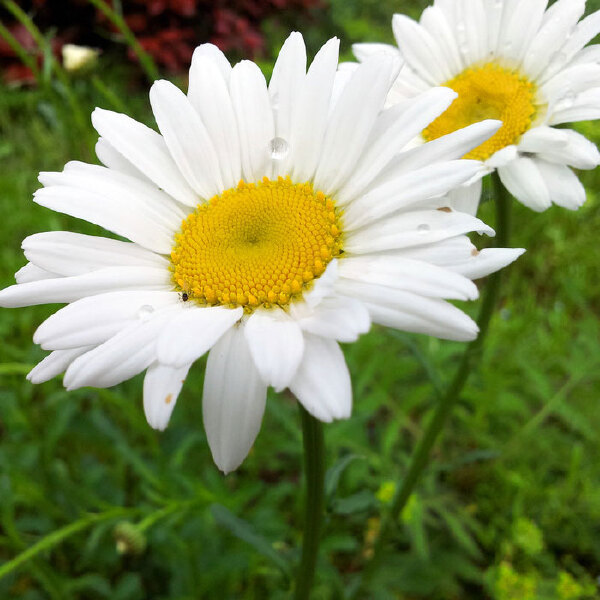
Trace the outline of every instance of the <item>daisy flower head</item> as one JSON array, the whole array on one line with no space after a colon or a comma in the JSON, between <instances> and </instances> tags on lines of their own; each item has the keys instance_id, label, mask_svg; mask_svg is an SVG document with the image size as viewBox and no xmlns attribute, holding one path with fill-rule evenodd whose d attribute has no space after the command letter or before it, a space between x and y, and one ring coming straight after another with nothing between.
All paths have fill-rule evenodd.
<instances>
[{"instance_id":1,"label":"daisy flower head","mask_svg":"<svg viewBox=\"0 0 600 600\"><path fill-rule=\"evenodd\" d=\"M481 163L459 158L493 134L500 123L483 122L410 151L403 147L453 102L454 92L441 87L391 110L382 109L399 67L396 59L368 60L348 78L337 78L338 40L332 39L321 48L307 71L303 36L294 32L282 47L269 85L255 63L243 61L233 67L214 45L202 45L194 52L187 95L166 80L154 83L149 96L160 133L121 114L96 108L91 119L100 136L96 149L103 166L71 162L61 172L42 173L35 203L98 224L124 240L59 231L39 233L25 239L22 246L29 263L16 274L17 284L0 292L0 306L13 307L45 303L68 303L39 326L33 340L52 352L27 375L36 384L63 372L66 389L113 386L145 370L143 401L147 420L154 429L165 429L191 364L208 351L202 403L205 429L214 460L221 470L229 472L243 462L261 426L267 387L290 390L313 416L325 422L350 416L352 399L350 375L338 342L353 342L374 323L456 340L470 340L478 334L474 322L446 300L468 300L478 296L472 280L511 263L522 251L506 249L476 250L465 234L473 231L493 233L480 219L446 208L448 191L480 175Z\"/></svg>"},{"instance_id":2,"label":"daisy flower head","mask_svg":"<svg viewBox=\"0 0 600 600\"><path fill-rule=\"evenodd\" d=\"M450 108L422 132L421 140L432 140L483 119L499 119L504 123L496 134L465 156L484 161L490 171L496 169L504 185L513 196L533 210L542 211L554 204L570 209L577 209L585 202L585 189L571 169L594 169L600 162L600 155L595 145L575 131L553 126L600 117L600 45L585 46L600 32L600 11L580 20L585 10L585 0L558 0L548 8L548 0L435 0L433 5L425 9L418 23L403 15L393 15L392 25L398 48L381 44L355 44L354 53L361 61L374 54L382 52L403 57L406 63L390 95L390 103L422 93L434 86L443 85L455 90L458 96Z\"/></svg>"}]
</instances>

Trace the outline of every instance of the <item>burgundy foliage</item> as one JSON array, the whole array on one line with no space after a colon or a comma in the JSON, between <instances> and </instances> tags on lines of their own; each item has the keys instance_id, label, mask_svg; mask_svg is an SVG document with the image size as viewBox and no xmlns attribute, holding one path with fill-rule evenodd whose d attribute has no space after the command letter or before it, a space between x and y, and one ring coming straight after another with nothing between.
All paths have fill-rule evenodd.
<instances>
[{"instance_id":1,"label":"burgundy foliage","mask_svg":"<svg viewBox=\"0 0 600 600\"><path fill-rule=\"evenodd\" d=\"M260 28L260 21L285 14L288 20L321 4L321 0L121 0L120 4L125 21L145 51L149 53L161 70L173 73L183 72L188 68L193 50L199 43L212 42L224 51L241 57L256 58L264 55L265 41ZM52 32L53 53L59 58L62 45L68 43L92 46L106 50L115 46L116 40L120 40L120 34L105 16L85 0L26 0L18 3L33 19L43 33ZM4 39L0 38L0 66L4 81L27 83L33 82L33 75L19 60ZM0 18L19 42L41 63L42 57L26 29L5 12L0 12ZM136 61L135 55L128 50L128 59Z\"/></svg>"}]
</instances>

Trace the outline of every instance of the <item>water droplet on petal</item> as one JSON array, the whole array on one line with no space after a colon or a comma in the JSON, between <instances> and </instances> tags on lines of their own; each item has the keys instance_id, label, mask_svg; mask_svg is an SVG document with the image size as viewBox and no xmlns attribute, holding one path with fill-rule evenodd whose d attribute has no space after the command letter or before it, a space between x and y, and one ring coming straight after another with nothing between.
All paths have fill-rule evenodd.
<instances>
[{"instance_id":1,"label":"water droplet on petal","mask_svg":"<svg viewBox=\"0 0 600 600\"><path fill-rule=\"evenodd\" d=\"M137 313L137 316L140 320L145 321L149 319L153 313L154 311L154 307L150 305L144 305L139 308L139 309Z\"/></svg>"},{"instance_id":2,"label":"water droplet on petal","mask_svg":"<svg viewBox=\"0 0 600 600\"><path fill-rule=\"evenodd\" d=\"M289 151L289 146L288 142L284 139L280 137L274 137L270 142L270 148L271 158L274 160L280 160L284 159L287 155Z\"/></svg>"},{"instance_id":3,"label":"water droplet on petal","mask_svg":"<svg viewBox=\"0 0 600 600\"><path fill-rule=\"evenodd\" d=\"M417 230L419 233L424 234L429 232L431 228L430 225L426 224L420 224L419 226L418 224Z\"/></svg>"}]
</instances>

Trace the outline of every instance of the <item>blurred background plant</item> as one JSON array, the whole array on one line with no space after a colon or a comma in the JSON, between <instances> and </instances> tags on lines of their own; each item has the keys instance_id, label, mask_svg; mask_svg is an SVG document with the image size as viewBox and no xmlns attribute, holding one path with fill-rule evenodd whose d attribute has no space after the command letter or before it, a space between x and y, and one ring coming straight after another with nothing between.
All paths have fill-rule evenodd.
<instances>
[{"instance_id":1,"label":"blurred background plant","mask_svg":"<svg viewBox=\"0 0 600 600\"><path fill-rule=\"evenodd\" d=\"M23 378L44 353L31 342L33 330L55 307L0 311L0 560L0 598L32 600L179 600L204 598L285 599L299 543L301 522L301 434L295 403L286 396L270 395L261 436L241 469L225 479L212 464L201 423L202 363L193 368L167 432L160 434L147 427L142 411L140 378L108 390L83 389L67 394L58 379L35 387ZM588 203L575 214L554 207L539 216L515 204L513 244L529 251L506 272L502 308L494 318L483 361L466 390L425 477L402 513L400 531L369 593L368 600L589 600L600 597L596 580L600 572L600 410L600 290L598 245L600 172L580 173L588 191ZM427 2L412 0L235 0L228 2L182 0L126 1L82 0L1 2L0 177L0 286L8 285L25 261L19 248L22 238L37 231L66 229L103 234L98 228L36 206L31 201L39 170L59 170L69 160L93 161L96 137L88 117L94 106L123 111L152 126L145 79L166 75L185 87L186 69L194 46L207 40L219 44L233 60L254 56L269 75L274 56L291 28L304 31L310 55L331 35L340 36L346 61L353 41L392 41L390 22L393 11L418 16ZM355 407L352 419L327 426L327 523L314 599L344 599L371 552L381 509L389 504L397 481L442 389L451 376L462 345L377 329L345 349L353 377ZM65 43L99 49L85 68L73 70L63 59ZM599 143L600 125L582 122L581 131ZM482 218L493 222L491 202L482 205ZM597 0L588 2L588 12L600 8Z\"/></svg>"}]
</instances>

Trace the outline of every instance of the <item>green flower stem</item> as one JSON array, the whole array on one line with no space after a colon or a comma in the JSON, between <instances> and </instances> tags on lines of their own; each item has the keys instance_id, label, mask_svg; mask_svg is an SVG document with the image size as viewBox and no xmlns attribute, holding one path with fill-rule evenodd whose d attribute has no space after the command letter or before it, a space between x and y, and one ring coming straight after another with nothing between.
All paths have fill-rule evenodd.
<instances>
[{"instance_id":1,"label":"green flower stem","mask_svg":"<svg viewBox=\"0 0 600 600\"><path fill-rule=\"evenodd\" d=\"M498 300L501 280L501 270L490 276L485 288L481 308L477 322L480 331L478 337L467 345L456 373L448 389L442 396L424 434L412 454L408 469L397 489L387 516L382 522L379 535L374 545L373 557L365 569L362 580L356 589L355 598L365 588L380 564L389 535L394 531L399 517L428 462L431 451L446 423L467 382L469 375L481 355L491 318ZM501 183L495 171L492 176L495 195L496 217L496 247L504 247L508 244L510 223L510 207L512 199Z\"/></svg>"},{"instance_id":2,"label":"green flower stem","mask_svg":"<svg viewBox=\"0 0 600 600\"><path fill-rule=\"evenodd\" d=\"M301 561L298 570L294 596L295 600L305 600L309 598L315 572L324 513L324 480L325 470L323 425L311 415L299 404L302 420L305 476L306 482L305 515L304 534Z\"/></svg>"}]
</instances>

